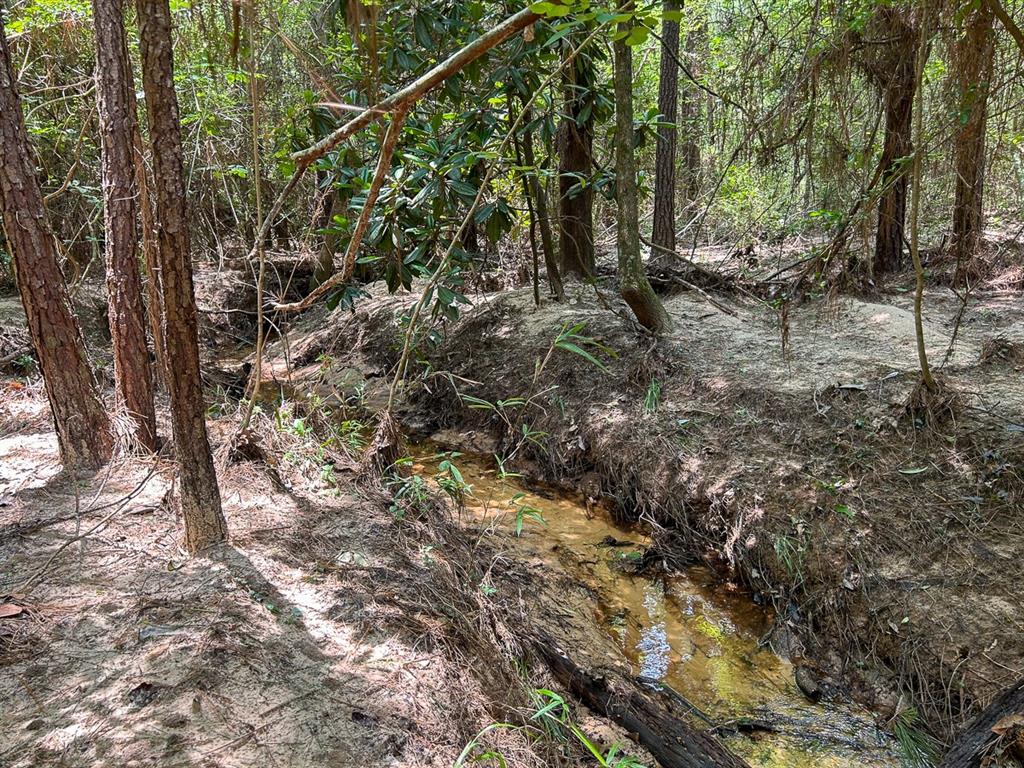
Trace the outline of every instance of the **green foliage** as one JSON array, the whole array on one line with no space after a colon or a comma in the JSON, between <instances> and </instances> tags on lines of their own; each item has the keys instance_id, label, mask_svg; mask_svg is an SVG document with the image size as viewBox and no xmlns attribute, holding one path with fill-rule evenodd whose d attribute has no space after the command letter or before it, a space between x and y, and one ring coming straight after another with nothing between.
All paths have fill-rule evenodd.
<instances>
[{"instance_id":1,"label":"green foliage","mask_svg":"<svg viewBox=\"0 0 1024 768\"><path fill-rule=\"evenodd\" d=\"M435 481L440 489L459 507L463 504L466 496L472 495L472 486L465 482L461 472L457 467L453 460L463 455L457 452L450 452L439 455L444 456L438 465L438 471L435 476Z\"/></svg>"},{"instance_id":2,"label":"green foliage","mask_svg":"<svg viewBox=\"0 0 1024 768\"><path fill-rule=\"evenodd\" d=\"M531 520L540 524L546 527L547 524L540 509L527 504L518 503L526 496L522 493L516 493L509 502L515 509L514 533L516 537L522 536L523 530L526 522Z\"/></svg>"},{"instance_id":3,"label":"green foliage","mask_svg":"<svg viewBox=\"0 0 1024 768\"><path fill-rule=\"evenodd\" d=\"M562 328L553 343L553 349L559 349L577 355L604 372L608 372L607 366L594 355L595 352L613 358L617 357L617 352L593 338L580 333L586 327L584 322L573 324L567 322Z\"/></svg>"},{"instance_id":4,"label":"green foliage","mask_svg":"<svg viewBox=\"0 0 1024 768\"><path fill-rule=\"evenodd\" d=\"M417 473L406 475L400 474L403 467L409 467L413 460L406 458L399 460L394 472L388 474L385 478L385 486L391 494L392 500L388 510L400 521L404 520L410 511L414 512L430 501L430 491L427 481Z\"/></svg>"},{"instance_id":5,"label":"green foliage","mask_svg":"<svg viewBox=\"0 0 1024 768\"><path fill-rule=\"evenodd\" d=\"M613 744L606 750L602 750L573 720L569 706L561 695L548 689L534 689L533 694L535 710L526 724L518 725L506 722L492 723L481 730L464 748L454 763L452 768L464 768L469 765L489 762L493 765L504 767L508 765L505 757L497 750L486 745L486 737L498 731L506 730L523 732L533 741L544 741L559 745L567 745L570 741L582 748L595 763L602 768L644 768L643 764L631 756L621 754L621 745Z\"/></svg>"},{"instance_id":6,"label":"green foliage","mask_svg":"<svg viewBox=\"0 0 1024 768\"><path fill-rule=\"evenodd\" d=\"M645 412L652 413L658 409L660 403L662 390L661 385L657 378L652 378L646 391L643 406Z\"/></svg>"},{"instance_id":7,"label":"green foliage","mask_svg":"<svg viewBox=\"0 0 1024 768\"><path fill-rule=\"evenodd\" d=\"M920 725L918 711L913 706L899 711L894 717L891 724L906 768L932 768L936 763L940 755L939 746L936 742Z\"/></svg>"}]
</instances>

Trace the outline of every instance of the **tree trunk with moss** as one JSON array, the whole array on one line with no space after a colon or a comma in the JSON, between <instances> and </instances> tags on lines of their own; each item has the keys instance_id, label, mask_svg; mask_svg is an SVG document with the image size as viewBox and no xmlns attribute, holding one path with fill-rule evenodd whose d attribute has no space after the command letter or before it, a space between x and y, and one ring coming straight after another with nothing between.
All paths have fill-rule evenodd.
<instances>
[{"instance_id":1,"label":"tree trunk with moss","mask_svg":"<svg viewBox=\"0 0 1024 768\"><path fill-rule=\"evenodd\" d=\"M0 212L32 343L41 371L57 434L62 460L66 466L96 468L110 459L113 446L111 424L99 395L87 358L83 336L74 313L64 277L58 262L53 235L49 225L30 147L2 17L0 12Z\"/></svg>"},{"instance_id":2,"label":"tree trunk with moss","mask_svg":"<svg viewBox=\"0 0 1024 768\"><path fill-rule=\"evenodd\" d=\"M616 197L618 209L617 237L620 292L641 325L655 333L663 333L671 328L671 319L646 277L640 251L637 171L634 136L632 50L625 40L632 26L631 20L619 24L620 39L614 42L615 141Z\"/></svg>"},{"instance_id":3,"label":"tree trunk with moss","mask_svg":"<svg viewBox=\"0 0 1024 768\"><path fill-rule=\"evenodd\" d=\"M149 122L153 160L155 216L159 235L157 252L163 301L163 332L167 364L172 427L180 479L180 505L185 527L185 546L192 553L226 538L226 529L205 420L205 407L200 373L197 312L192 277L189 229L178 102L174 88L171 17L168 0L137 0L138 17L144 88Z\"/></svg>"}]
</instances>

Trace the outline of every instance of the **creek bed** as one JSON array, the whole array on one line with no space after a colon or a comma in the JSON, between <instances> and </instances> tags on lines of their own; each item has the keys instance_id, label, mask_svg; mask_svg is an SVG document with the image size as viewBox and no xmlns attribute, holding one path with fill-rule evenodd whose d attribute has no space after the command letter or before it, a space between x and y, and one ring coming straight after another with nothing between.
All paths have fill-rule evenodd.
<instances>
[{"instance_id":1,"label":"creek bed","mask_svg":"<svg viewBox=\"0 0 1024 768\"><path fill-rule=\"evenodd\" d=\"M595 624L612 639L621 656L619 664L652 686L661 686L694 710L693 723L700 728L717 725L727 746L754 766L769 768L886 768L904 765L894 739L878 728L870 711L834 696L820 703L811 703L796 686L794 666L759 643L773 622L770 613L699 566L671 576L635 575L630 569L650 543L640 528L619 526L601 505L587 505L563 493L532 490L516 477L500 476L491 460L482 457L442 453L435 444L425 443L414 447L417 471L428 476L437 474L440 462L449 457L472 490L465 498L463 521L476 527L522 530L512 545L518 557L570 575L596 596L592 610ZM744 723L749 734L729 725ZM543 523L531 510L539 510Z\"/></svg>"}]
</instances>

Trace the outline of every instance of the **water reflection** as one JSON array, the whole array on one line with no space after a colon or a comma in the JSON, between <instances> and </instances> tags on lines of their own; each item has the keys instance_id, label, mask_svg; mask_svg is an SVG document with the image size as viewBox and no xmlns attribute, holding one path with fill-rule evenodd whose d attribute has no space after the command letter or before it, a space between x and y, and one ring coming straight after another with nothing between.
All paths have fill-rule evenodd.
<instances>
[{"instance_id":1,"label":"water reflection","mask_svg":"<svg viewBox=\"0 0 1024 768\"><path fill-rule=\"evenodd\" d=\"M455 459L466 481L473 486L473 495L466 500L466 523L484 526L499 525L512 530L516 520L511 498L542 510L546 525L529 522L513 545L522 558L543 562L546 568L565 570L595 594L594 617L621 649L623 664L631 665L637 676L658 681L717 724L742 718L772 722L773 731L727 737L728 746L754 766L767 768L891 768L902 765L891 739L876 727L870 713L849 704L835 703L816 705L806 701L795 685L793 665L758 644L770 625L770 616L744 595L731 592L705 570L696 567L683 575L654 579L632 575L632 568L649 542L641 532L616 526L607 514L594 513L562 494L533 494L512 479L499 478L486 461L463 456ZM426 447L418 469L428 475L437 470L437 460Z\"/></svg>"},{"instance_id":2,"label":"water reflection","mask_svg":"<svg viewBox=\"0 0 1024 768\"><path fill-rule=\"evenodd\" d=\"M664 617L664 600L663 587L660 582L650 582L644 588L643 608L647 611L648 621L647 626L641 630L641 636L636 646L641 676L649 679L660 680L664 679L668 672L672 647L669 642Z\"/></svg>"}]
</instances>

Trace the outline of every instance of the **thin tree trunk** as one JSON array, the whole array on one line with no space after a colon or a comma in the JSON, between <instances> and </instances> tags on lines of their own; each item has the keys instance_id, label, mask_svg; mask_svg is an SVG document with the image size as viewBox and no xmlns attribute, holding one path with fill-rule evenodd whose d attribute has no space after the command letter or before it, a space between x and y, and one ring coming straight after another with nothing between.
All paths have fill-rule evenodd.
<instances>
[{"instance_id":1,"label":"thin tree trunk","mask_svg":"<svg viewBox=\"0 0 1024 768\"><path fill-rule=\"evenodd\" d=\"M537 172L532 131L527 131L523 137L522 145L525 165L532 170L528 172L529 192L533 199L533 207L541 237L541 245L550 289L553 296L560 300L564 297L564 290L558 265L550 219L550 208L546 193ZM528 109L523 122L529 124L532 118Z\"/></svg>"},{"instance_id":2,"label":"thin tree trunk","mask_svg":"<svg viewBox=\"0 0 1024 768\"><path fill-rule=\"evenodd\" d=\"M580 188L581 180L590 179L593 149L593 109L586 103L592 98L588 92L593 86L592 64L584 57L578 56L565 69L564 96L564 114L559 127L559 212L561 273L588 277L593 275L595 268L593 224L593 190L588 182Z\"/></svg>"},{"instance_id":3,"label":"thin tree trunk","mask_svg":"<svg viewBox=\"0 0 1024 768\"><path fill-rule=\"evenodd\" d=\"M0 12L0 211L32 342L42 373L65 467L99 467L111 457L113 442L110 421L101 401L86 355L84 340L73 310L63 274L58 263L53 235L48 223L25 125L2 18Z\"/></svg>"},{"instance_id":4,"label":"thin tree trunk","mask_svg":"<svg viewBox=\"0 0 1024 768\"><path fill-rule=\"evenodd\" d=\"M618 208L617 235L619 274L621 295L642 325L653 332L660 333L670 329L672 320L646 278L640 252L636 155L634 146L632 49L624 40L632 26L631 20L619 24L620 39L614 41L615 140L616 196ZM632 5L625 12L631 11Z\"/></svg>"},{"instance_id":5,"label":"thin tree trunk","mask_svg":"<svg viewBox=\"0 0 1024 768\"><path fill-rule=\"evenodd\" d=\"M893 72L884 92L886 124L883 152L884 168L882 179L883 191L879 204L874 261L874 273L879 276L896 271L902 266L902 260L908 188L908 159L913 150L911 138L914 96L916 87L913 59L906 55Z\"/></svg>"},{"instance_id":6,"label":"thin tree trunk","mask_svg":"<svg viewBox=\"0 0 1024 768\"><path fill-rule=\"evenodd\" d=\"M143 261L146 273L145 287L147 321L156 363L154 374L155 383L165 389L168 376L162 326L162 304L158 257L158 238L150 191L151 185L145 161L146 152L138 119L138 112L133 77L130 77L129 99L134 120L133 141L136 187L138 191Z\"/></svg>"},{"instance_id":7,"label":"thin tree trunk","mask_svg":"<svg viewBox=\"0 0 1024 768\"><path fill-rule=\"evenodd\" d=\"M324 233L315 269L311 279L309 290L313 290L332 276L335 271L334 257L337 250L338 238L338 232L334 230L334 218L338 210L338 194L332 189L328 194L328 200L324 202L325 208L322 229L329 230Z\"/></svg>"},{"instance_id":8,"label":"thin tree trunk","mask_svg":"<svg viewBox=\"0 0 1024 768\"><path fill-rule=\"evenodd\" d=\"M136 119L129 95L133 85L129 68L123 18L122 0L93 0L93 15L96 39L97 91L102 147L102 178L104 202L105 247L109 321L112 340L115 388L119 408L123 409L131 426L127 437L150 451L156 449L156 427L151 368L146 339L146 322L137 254L135 165L133 141Z\"/></svg>"},{"instance_id":9,"label":"thin tree trunk","mask_svg":"<svg viewBox=\"0 0 1024 768\"><path fill-rule=\"evenodd\" d=\"M952 251L961 274L977 251L983 228L983 196L985 169L985 142L987 102L995 48L993 35L994 17L990 6L983 4L971 13L967 20L964 36L958 47L955 70L959 87L959 130L956 135L954 147L955 183L955 202L953 214Z\"/></svg>"},{"instance_id":10,"label":"thin tree trunk","mask_svg":"<svg viewBox=\"0 0 1024 768\"><path fill-rule=\"evenodd\" d=\"M918 84L916 91L916 110L913 123L913 140L917 142L917 148L914 152L911 173L912 181L910 250L916 277L914 308L915 332L919 363L921 371L922 382L929 392L937 391L937 385L931 371L927 355L923 318L923 300L925 284L925 276L920 254L920 214L923 173L923 154L925 146L923 131L924 88L923 75L928 56L929 44L922 26L922 34L915 67L915 79Z\"/></svg>"},{"instance_id":11,"label":"thin tree trunk","mask_svg":"<svg viewBox=\"0 0 1024 768\"><path fill-rule=\"evenodd\" d=\"M163 329L167 362L174 375L168 377L173 432L180 477L180 504L185 526L185 547L192 553L226 538L226 527L207 433L199 361L197 313L193 285L178 103L173 83L173 67L171 17L168 0L137 0L139 30L143 67L143 79L153 154L155 209L159 237L158 254L163 304Z\"/></svg>"},{"instance_id":12,"label":"thin tree trunk","mask_svg":"<svg viewBox=\"0 0 1024 768\"><path fill-rule=\"evenodd\" d=\"M532 283L535 307L540 305L539 274L539 249L537 241L537 216L527 173L523 172L520 176L529 219L529 228L528 232L532 258ZM513 131L512 138L517 167L524 168L523 154L519 137ZM511 92L509 95L511 104Z\"/></svg>"},{"instance_id":13,"label":"thin tree trunk","mask_svg":"<svg viewBox=\"0 0 1024 768\"><path fill-rule=\"evenodd\" d=\"M656 261L664 260L663 254L676 251L676 157L678 134L676 123L678 116L678 66L680 36L679 21L667 17L662 23L660 72L658 102L660 120L666 124L658 128L655 164L654 212L652 242L665 250L654 256ZM668 13L678 12L678 0L664 0L664 10Z\"/></svg>"},{"instance_id":14,"label":"thin tree trunk","mask_svg":"<svg viewBox=\"0 0 1024 768\"><path fill-rule=\"evenodd\" d=\"M692 210L700 195L701 173L701 119L701 92L693 83L685 82L682 92L682 102L680 106L678 131L681 139L680 155L683 174L682 187L685 202L684 211ZM698 49L703 49L706 38L702 27L689 32L686 37L686 54L691 73L696 77L700 76Z\"/></svg>"}]
</instances>

